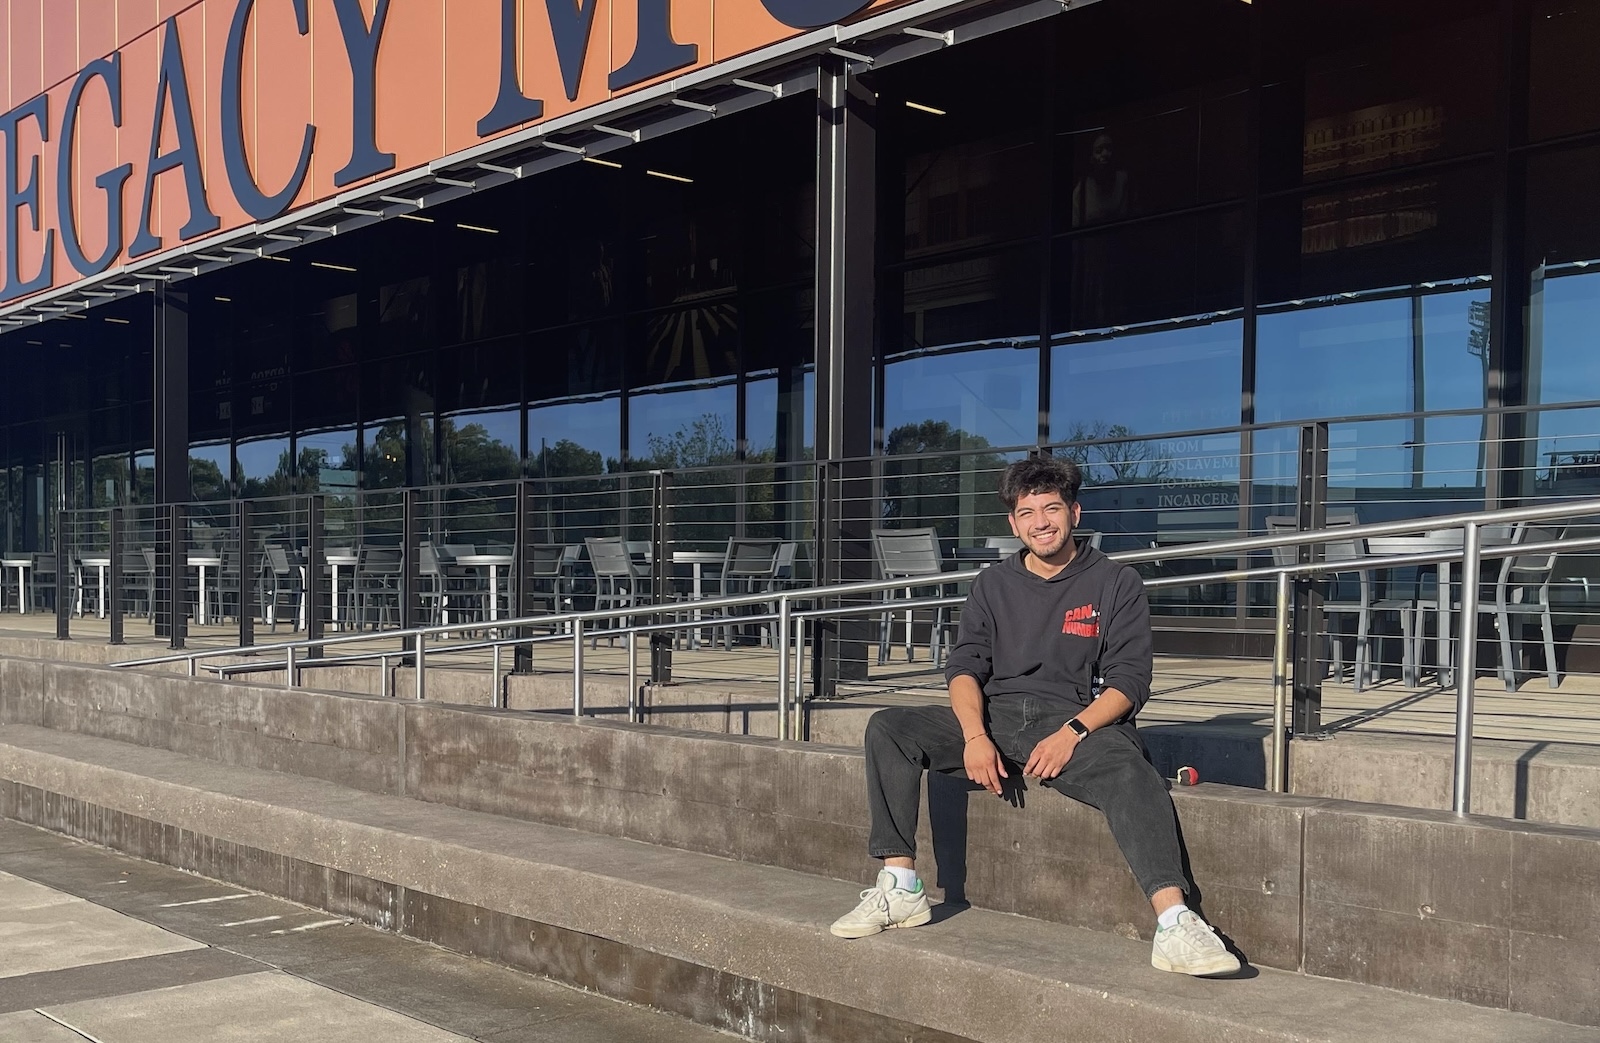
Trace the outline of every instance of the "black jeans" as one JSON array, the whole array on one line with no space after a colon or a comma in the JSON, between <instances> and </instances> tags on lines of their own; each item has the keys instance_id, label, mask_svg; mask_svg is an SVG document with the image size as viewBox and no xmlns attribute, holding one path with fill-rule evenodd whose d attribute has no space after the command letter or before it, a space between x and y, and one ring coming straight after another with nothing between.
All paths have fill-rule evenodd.
<instances>
[{"instance_id":1,"label":"black jeans","mask_svg":"<svg viewBox=\"0 0 1600 1043\"><path fill-rule=\"evenodd\" d=\"M1181 860L1175 813L1165 782L1147 759L1132 725L1116 725L1096 730L1080 743L1060 776L1041 784L1100 810L1106 817L1116 842L1147 897L1169 886L1190 891ZM876 712L867 726L865 746L871 817L870 853L874 858L915 857L922 773L926 770L949 772L963 768L964 744L960 723L950 706L894 707ZM986 713L990 736L1007 763L1008 774L1017 778L1035 744L1061 728L1076 711L1030 698L1003 697L987 700Z\"/></svg>"}]
</instances>

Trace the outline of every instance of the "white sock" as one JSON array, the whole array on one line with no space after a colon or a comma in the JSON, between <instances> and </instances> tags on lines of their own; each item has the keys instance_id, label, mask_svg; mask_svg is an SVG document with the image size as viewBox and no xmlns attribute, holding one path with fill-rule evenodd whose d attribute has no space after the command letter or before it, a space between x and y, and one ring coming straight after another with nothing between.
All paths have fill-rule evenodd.
<instances>
[{"instance_id":1,"label":"white sock","mask_svg":"<svg viewBox=\"0 0 1600 1043\"><path fill-rule=\"evenodd\" d=\"M918 876L914 868L891 866L885 866L886 870L893 875L895 882L894 887L909 891L915 891L918 887Z\"/></svg>"},{"instance_id":2,"label":"white sock","mask_svg":"<svg viewBox=\"0 0 1600 1043\"><path fill-rule=\"evenodd\" d=\"M1189 909L1185 904L1179 903L1162 912L1158 917L1158 928L1163 929L1170 929L1176 925L1181 914Z\"/></svg>"}]
</instances>

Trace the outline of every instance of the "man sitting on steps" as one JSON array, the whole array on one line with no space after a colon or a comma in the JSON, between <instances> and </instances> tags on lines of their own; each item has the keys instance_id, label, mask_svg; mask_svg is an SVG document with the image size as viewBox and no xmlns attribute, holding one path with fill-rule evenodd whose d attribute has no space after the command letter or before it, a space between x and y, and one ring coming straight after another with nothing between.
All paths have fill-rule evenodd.
<instances>
[{"instance_id":1,"label":"man sitting on steps","mask_svg":"<svg viewBox=\"0 0 1600 1043\"><path fill-rule=\"evenodd\" d=\"M1183 903L1190 886L1182 868L1175 812L1164 781L1146 758L1132 718L1150 695L1153 664L1148 602L1138 572L1072 540L1082 510L1077 500L1082 475L1072 462L1040 457L1009 466L998 489L1023 550L988 569L975 581L962 613L958 639L945 669L951 705L884 709L869 719L865 742L871 825L868 853L885 864L857 907L832 924L832 934L849 939L929 922L932 912L914 866L922 772L964 768L969 780L998 795L1020 763L1022 775L1103 811L1120 849L1158 917L1151 965L1159 969L1204 976L1236 973L1241 967L1209 925Z\"/></svg>"}]
</instances>

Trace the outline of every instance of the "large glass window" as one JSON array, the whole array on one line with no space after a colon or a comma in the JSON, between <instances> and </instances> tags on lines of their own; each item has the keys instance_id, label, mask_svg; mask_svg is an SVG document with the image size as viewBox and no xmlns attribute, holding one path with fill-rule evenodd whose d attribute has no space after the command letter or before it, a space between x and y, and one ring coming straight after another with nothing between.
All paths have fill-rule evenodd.
<instances>
[{"instance_id":1,"label":"large glass window","mask_svg":"<svg viewBox=\"0 0 1600 1043\"><path fill-rule=\"evenodd\" d=\"M363 393L361 399L364 435L363 485L370 489L429 485L435 480L433 465L434 380L432 355L418 355L369 363L363 372Z\"/></svg>"},{"instance_id":2,"label":"large glass window","mask_svg":"<svg viewBox=\"0 0 1600 1043\"><path fill-rule=\"evenodd\" d=\"M1600 129L1600 72L1594 57L1600 50L1600 8L1590 0L1532 0L1529 61L1528 132L1530 139L1537 141Z\"/></svg>"},{"instance_id":3,"label":"large glass window","mask_svg":"<svg viewBox=\"0 0 1600 1043\"><path fill-rule=\"evenodd\" d=\"M1046 91L1050 44L1047 33L1007 34L1003 39L981 40L911 63L885 77L888 92L880 97L891 109L883 113L888 141L897 139L904 152L903 183L904 237L899 245L908 259L1036 234L1047 208L1044 186L1048 147L1039 99ZM989 72L998 62L1007 69L1003 77Z\"/></svg>"},{"instance_id":4,"label":"large glass window","mask_svg":"<svg viewBox=\"0 0 1600 1043\"><path fill-rule=\"evenodd\" d=\"M1080 229L1245 194L1249 181L1247 131L1250 12L1232 5L1185 2L1113 3L1077 12L1058 26L1062 55L1057 76L1056 225L1059 230ZM1151 20L1160 20L1162 32L1149 33Z\"/></svg>"},{"instance_id":5,"label":"large glass window","mask_svg":"<svg viewBox=\"0 0 1600 1043\"><path fill-rule=\"evenodd\" d=\"M618 323L599 323L536 335L530 342L527 361L528 409L526 433L530 474L539 477L594 475L619 468L622 457L621 386L622 336Z\"/></svg>"},{"instance_id":6,"label":"large glass window","mask_svg":"<svg viewBox=\"0 0 1600 1043\"><path fill-rule=\"evenodd\" d=\"M916 446L949 450L1035 444L1038 434L1038 255L1032 250L1020 250L905 271L901 277L903 289L900 343L885 357L883 423L884 450L892 455Z\"/></svg>"},{"instance_id":7,"label":"large glass window","mask_svg":"<svg viewBox=\"0 0 1600 1043\"><path fill-rule=\"evenodd\" d=\"M1483 407L1489 317L1487 284L1441 293L1315 304L1264 313L1258 319L1256 393L1256 415L1258 422Z\"/></svg>"},{"instance_id":8,"label":"large glass window","mask_svg":"<svg viewBox=\"0 0 1600 1043\"><path fill-rule=\"evenodd\" d=\"M1592 186L1600 173L1600 148L1588 148L1535 156L1528 161L1528 242L1526 258L1530 273L1527 336L1529 403L1544 404L1600 399L1600 352L1595 351L1594 332L1600 325L1600 216L1592 202Z\"/></svg>"},{"instance_id":9,"label":"large glass window","mask_svg":"<svg viewBox=\"0 0 1600 1043\"><path fill-rule=\"evenodd\" d=\"M1156 326L1091 337L1059 336L1052 345L1051 382L1051 440L1056 442L1232 426L1239 422L1243 322L1237 318L1169 327Z\"/></svg>"},{"instance_id":10,"label":"large glass window","mask_svg":"<svg viewBox=\"0 0 1600 1043\"><path fill-rule=\"evenodd\" d=\"M1307 0L1266 19L1265 59L1269 84L1263 100L1266 188L1278 188L1412 166L1445 158L1491 150L1497 143L1496 97L1503 43L1495 0L1419 0L1398 6L1385 0Z\"/></svg>"},{"instance_id":11,"label":"large glass window","mask_svg":"<svg viewBox=\"0 0 1600 1043\"><path fill-rule=\"evenodd\" d=\"M441 354L441 430L447 483L512 479L520 474L521 434L521 344L509 339L450 349Z\"/></svg>"}]
</instances>

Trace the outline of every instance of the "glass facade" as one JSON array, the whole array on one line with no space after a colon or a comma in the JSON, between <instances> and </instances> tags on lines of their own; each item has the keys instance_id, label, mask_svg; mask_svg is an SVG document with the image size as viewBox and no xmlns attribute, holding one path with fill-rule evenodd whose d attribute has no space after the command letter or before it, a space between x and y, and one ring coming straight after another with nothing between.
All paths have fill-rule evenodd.
<instances>
[{"instance_id":1,"label":"glass facade","mask_svg":"<svg viewBox=\"0 0 1600 1043\"><path fill-rule=\"evenodd\" d=\"M1092 523L1112 550L1252 531L1292 504L1300 425L1331 424L1330 489L1370 521L1600 489L1600 358L1588 341L1600 322L1600 215L1587 196L1600 171L1600 15L1588 0L1255 0L1112 0L866 73L876 100L876 305L870 453L878 457L875 518L891 525L931 524L958 541L1005 533L990 491L1002 463L1046 446L1085 465ZM181 284L189 296L189 496L198 501L319 491L343 499L413 486L626 477L641 470L746 467L740 488L704 492L742 525L785 517L771 483L800 483L817 427L815 296L818 136L814 98L789 98L590 161ZM53 505L150 501L152 304L146 295L0 337L15 374L0 391L0 511L8 547L38 546ZM1248 614L1231 586L1164 611ZM85 361L64 377L49 361L65 352Z\"/></svg>"}]
</instances>

